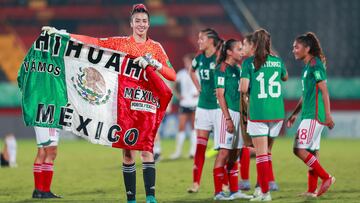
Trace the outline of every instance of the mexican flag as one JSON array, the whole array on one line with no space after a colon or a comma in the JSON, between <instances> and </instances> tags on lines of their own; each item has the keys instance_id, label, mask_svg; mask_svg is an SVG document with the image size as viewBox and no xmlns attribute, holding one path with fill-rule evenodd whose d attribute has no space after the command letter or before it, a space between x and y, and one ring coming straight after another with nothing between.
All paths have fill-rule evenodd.
<instances>
[{"instance_id":1,"label":"mexican flag","mask_svg":"<svg viewBox=\"0 0 360 203\"><path fill-rule=\"evenodd\" d=\"M70 37L68 33L48 35L42 32L28 52L19 71L18 78L18 84L22 94L22 106L24 119L26 126L37 126L53 128L60 128L71 132L88 140L92 143L128 149L152 151L154 138L172 95L171 91L157 74L153 68L149 67L145 70L133 63L133 58L126 54L95 45L87 44Z\"/></svg>"}]
</instances>

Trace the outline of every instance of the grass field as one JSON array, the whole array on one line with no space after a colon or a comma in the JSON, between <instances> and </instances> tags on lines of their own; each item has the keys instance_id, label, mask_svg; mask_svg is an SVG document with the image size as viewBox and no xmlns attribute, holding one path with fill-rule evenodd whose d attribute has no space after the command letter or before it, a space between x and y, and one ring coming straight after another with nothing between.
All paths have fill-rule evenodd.
<instances>
[{"instance_id":1,"label":"grass field","mask_svg":"<svg viewBox=\"0 0 360 203\"><path fill-rule=\"evenodd\" d=\"M58 157L56 161L52 190L56 193L63 195L64 199L56 200L49 200L49 202L126 202L121 169L121 150L91 144L85 141L61 141L59 148ZM273 202L360 202L360 159L356 158L360 151L360 140L345 140L323 139L321 149L321 162L326 169L337 178L337 182L328 193L316 200L297 197L299 193L305 191L307 178L305 165L292 154L292 140L287 138L280 138L276 141L273 153L273 163L276 180L280 186L280 191L272 193ZM157 183L156 195L159 202L170 203L213 202L213 186L212 169L214 158L206 159L202 180L201 192L194 194L186 194L186 188L191 185L192 175L192 160L186 158L184 149L184 158L176 161L163 160L157 164ZM0 202L47 202L30 199L33 188L32 163L36 152L34 140L18 140L18 168L0 168ZM137 202L145 202L145 192L143 186L141 164L137 164ZM169 155L173 149L174 140L164 140L162 144L164 155ZM256 171L254 159L251 159L251 182L254 186ZM248 202L245 200L237 200L237 202Z\"/></svg>"}]
</instances>

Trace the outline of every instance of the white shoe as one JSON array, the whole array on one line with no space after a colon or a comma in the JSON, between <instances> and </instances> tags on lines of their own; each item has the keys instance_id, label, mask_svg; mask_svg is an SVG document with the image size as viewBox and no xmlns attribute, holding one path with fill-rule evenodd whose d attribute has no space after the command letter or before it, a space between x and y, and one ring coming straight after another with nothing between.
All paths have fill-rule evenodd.
<instances>
[{"instance_id":1,"label":"white shoe","mask_svg":"<svg viewBox=\"0 0 360 203\"><path fill-rule=\"evenodd\" d=\"M173 160L179 159L181 156L181 154L179 153L172 153L174 154L170 155L170 159Z\"/></svg>"},{"instance_id":2,"label":"white shoe","mask_svg":"<svg viewBox=\"0 0 360 203\"><path fill-rule=\"evenodd\" d=\"M255 197L257 197L261 195L262 194L261 189L260 187L255 187L255 189L253 195Z\"/></svg>"},{"instance_id":3,"label":"white shoe","mask_svg":"<svg viewBox=\"0 0 360 203\"><path fill-rule=\"evenodd\" d=\"M271 192L268 192L264 194L262 193L257 197L255 197L249 200L252 201L258 202L267 201L271 201L272 199L270 193Z\"/></svg>"},{"instance_id":4,"label":"white shoe","mask_svg":"<svg viewBox=\"0 0 360 203\"><path fill-rule=\"evenodd\" d=\"M244 193L243 194L241 190L238 190L240 191L230 194L230 198L231 197L234 199L252 199L253 197L252 195L248 195Z\"/></svg>"},{"instance_id":5,"label":"white shoe","mask_svg":"<svg viewBox=\"0 0 360 203\"><path fill-rule=\"evenodd\" d=\"M311 193L313 192L306 192L299 194L299 196L303 197L307 197L305 198L309 197L313 198L317 198L317 192Z\"/></svg>"},{"instance_id":6,"label":"white shoe","mask_svg":"<svg viewBox=\"0 0 360 203\"><path fill-rule=\"evenodd\" d=\"M225 193L221 192L219 193L214 196L214 200L225 200L223 201L233 200L233 197L229 196L226 196Z\"/></svg>"}]
</instances>

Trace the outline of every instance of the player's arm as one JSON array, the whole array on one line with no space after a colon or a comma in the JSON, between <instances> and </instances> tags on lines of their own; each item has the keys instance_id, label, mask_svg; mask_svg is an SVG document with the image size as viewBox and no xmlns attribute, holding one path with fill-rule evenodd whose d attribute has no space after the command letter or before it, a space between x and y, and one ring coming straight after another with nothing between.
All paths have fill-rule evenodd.
<instances>
[{"instance_id":1,"label":"player's arm","mask_svg":"<svg viewBox=\"0 0 360 203\"><path fill-rule=\"evenodd\" d=\"M281 80L283 81L287 81L288 79L288 73L283 62L281 60Z\"/></svg>"},{"instance_id":2,"label":"player's arm","mask_svg":"<svg viewBox=\"0 0 360 203\"><path fill-rule=\"evenodd\" d=\"M175 96L178 100L179 100L183 99L181 98L180 87L180 83L179 79L178 81L179 77L176 77L176 81L175 84L173 88L173 92Z\"/></svg>"},{"instance_id":3,"label":"player's arm","mask_svg":"<svg viewBox=\"0 0 360 203\"><path fill-rule=\"evenodd\" d=\"M249 82L250 82L248 78L241 78L240 83L240 90L242 94L247 94L248 92L249 86Z\"/></svg>"},{"instance_id":4,"label":"player's arm","mask_svg":"<svg viewBox=\"0 0 360 203\"><path fill-rule=\"evenodd\" d=\"M302 97L301 97L298 102L293 112L288 119L287 123L287 127L291 127L297 118L298 115L301 110L302 106Z\"/></svg>"},{"instance_id":5,"label":"player's arm","mask_svg":"<svg viewBox=\"0 0 360 203\"><path fill-rule=\"evenodd\" d=\"M317 84L319 88L322 93L322 97L324 104L326 116L325 124L331 129L333 128L335 124L332 118L330 110L330 102L328 90L327 85L325 80L318 82Z\"/></svg>"},{"instance_id":6,"label":"player's arm","mask_svg":"<svg viewBox=\"0 0 360 203\"><path fill-rule=\"evenodd\" d=\"M188 69L190 77L199 93L201 92L201 86L197 76L196 71L194 68L190 68L189 71Z\"/></svg>"},{"instance_id":7,"label":"player's arm","mask_svg":"<svg viewBox=\"0 0 360 203\"><path fill-rule=\"evenodd\" d=\"M220 107L224 115L226 122L227 129L226 129L229 133L233 133L235 128L229 112L227 104L225 98L224 94L225 92L224 88L216 88L216 96L219 102Z\"/></svg>"},{"instance_id":8,"label":"player's arm","mask_svg":"<svg viewBox=\"0 0 360 203\"><path fill-rule=\"evenodd\" d=\"M176 73L175 71L170 64L171 68L166 64L169 63L170 65L169 59L165 64L162 64L162 68L159 70L158 70L161 75L165 78L170 81L175 81L176 79Z\"/></svg>"}]
</instances>

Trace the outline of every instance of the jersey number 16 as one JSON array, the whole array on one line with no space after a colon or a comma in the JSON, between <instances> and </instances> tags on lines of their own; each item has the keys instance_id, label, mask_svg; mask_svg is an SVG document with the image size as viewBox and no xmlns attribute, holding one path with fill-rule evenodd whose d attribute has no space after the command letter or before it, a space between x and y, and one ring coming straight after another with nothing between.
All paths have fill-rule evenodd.
<instances>
[{"instance_id":1,"label":"jersey number 16","mask_svg":"<svg viewBox=\"0 0 360 203\"><path fill-rule=\"evenodd\" d=\"M279 74L278 72L274 72L274 73L270 78L269 80L268 93L265 92L265 87L264 72L260 72L258 76L256 78L257 82L258 80L260 84L260 93L258 94L258 98L261 99L267 98L268 96L268 95L273 98L276 98L280 96L281 94L281 85L279 81L275 81L275 80Z\"/></svg>"}]
</instances>

